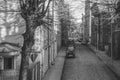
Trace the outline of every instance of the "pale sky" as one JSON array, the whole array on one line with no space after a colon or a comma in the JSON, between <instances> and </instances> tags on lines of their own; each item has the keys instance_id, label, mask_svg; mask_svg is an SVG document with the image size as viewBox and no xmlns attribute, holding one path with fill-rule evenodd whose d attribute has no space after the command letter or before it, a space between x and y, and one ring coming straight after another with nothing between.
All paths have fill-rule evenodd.
<instances>
[{"instance_id":1,"label":"pale sky","mask_svg":"<svg viewBox=\"0 0 120 80\"><path fill-rule=\"evenodd\" d=\"M65 4L66 3L70 5L70 12L76 20L76 23L80 23L81 21L82 13L84 13L84 0L65 0Z\"/></svg>"}]
</instances>

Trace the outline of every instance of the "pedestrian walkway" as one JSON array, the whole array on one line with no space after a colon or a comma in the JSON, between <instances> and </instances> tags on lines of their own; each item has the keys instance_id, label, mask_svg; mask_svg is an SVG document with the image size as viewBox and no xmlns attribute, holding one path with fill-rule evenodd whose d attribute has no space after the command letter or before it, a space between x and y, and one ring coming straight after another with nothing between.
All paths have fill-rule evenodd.
<instances>
[{"instance_id":1,"label":"pedestrian walkway","mask_svg":"<svg viewBox=\"0 0 120 80\"><path fill-rule=\"evenodd\" d=\"M65 54L65 48L63 48L59 51L58 55L55 60L55 64L50 67L47 72L44 78L42 79L45 80L61 80L61 77L64 64L66 52Z\"/></svg>"},{"instance_id":2,"label":"pedestrian walkway","mask_svg":"<svg viewBox=\"0 0 120 80\"><path fill-rule=\"evenodd\" d=\"M114 73L118 74L116 75L120 77L120 60L114 60L106 55L106 52L104 51L97 50L96 47L95 47L91 45L88 46L96 53L96 55L110 68Z\"/></svg>"}]
</instances>

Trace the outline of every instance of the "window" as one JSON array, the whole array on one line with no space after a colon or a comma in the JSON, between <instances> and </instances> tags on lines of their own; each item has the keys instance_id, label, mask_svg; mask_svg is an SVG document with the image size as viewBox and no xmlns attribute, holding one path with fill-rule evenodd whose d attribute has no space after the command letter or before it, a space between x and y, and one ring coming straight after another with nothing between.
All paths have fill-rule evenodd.
<instances>
[{"instance_id":1,"label":"window","mask_svg":"<svg viewBox=\"0 0 120 80\"><path fill-rule=\"evenodd\" d=\"M0 70L5 70L14 69L14 57L1 57L0 60Z\"/></svg>"},{"instance_id":2,"label":"window","mask_svg":"<svg viewBox=\"0 0 120 80\"><path fill-rule=\"evenodd\" d=\"M5 57L4 60L4 70L13 69L14 69L14 57Z\"/></svg>"}]
</instances>

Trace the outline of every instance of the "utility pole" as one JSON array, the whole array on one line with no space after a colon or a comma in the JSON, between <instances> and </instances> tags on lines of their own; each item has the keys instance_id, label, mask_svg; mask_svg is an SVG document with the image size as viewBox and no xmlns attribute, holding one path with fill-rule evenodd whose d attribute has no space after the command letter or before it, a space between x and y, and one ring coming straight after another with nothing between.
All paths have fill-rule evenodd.
<instances>
[{"instance_id":1,"label":"utility pole","mask_svg":"<svg viewBox=\"0 0 120 80\"><path fill-rule=\"evenodd\" d=\"M100 38L101 28L101 16L99 12L98 17L98 31L97 29L98 33L98 37L97 40L98 38L97 43L97 49L99 49L100 42Z\"/></svg>"},{"instance_id":2,"label":"utility pole","mask_svg":"<svg viewBox=\"0 0 120 80\"><path fill-rule=\"evenodd\" d=\"M52 23L53 29L52 27L53 30L53 34L52 32L53 36L53 42L52 46L53 48L56 48L54 47L53 46L55 46L55 40L54 39L55 35L54 28L55 30L54 25L55 21L54 23L55 19L54 21L54 6L55 8L54 4L54 0L52 0ZM53 50L53 56L52 54L53 60L54 62L54 58L55 54Z\"/></svg>"},{"instance_id":3,"label":"utility pole","mask_svg":"<svg viewBox=\"0 0 120 80\"><path fill-rule=\"evenodd\" d=\"M85 41L89 41L90 37L90 0L85 0L85 32L84 35L85 33L84 38Z\"/></svg>"},{"instance_id":4,"label":"utility pole","mask_svg":"<svg viewBox=\"0 0 120 80\"><path fill-rule=\"evenodd\" d=\"M112 14L111 16L111 58L113 59L113 39L112 41L113 37L113 28L112 23L113 25L114 21L112 18ZM113 61L112 59L112 64L113 62Z\"/></svg>"},{"instance_id":5,"label":"utility pole","mask_svg":"<svg viewBox=\"0 0 120 80\"><path fill-rule=\"evenodd\" d=\"M113 60L113 52L112 54L113 51L112 49L113 43L112 44L113 40L112 42L113 35L112 37L113 32L112 28L113 20L111 20L111 57ZM111 17L112 17L112 16L111 15Z\"/></svg>"},{"instance_id":6,"label":"utility pole","mask_svg":"<svg viewBox=\"0 0 120 80\"><path fill-rule=\"evenodd\" d=\"M110 9L111 11L110 6L108 6L108 11L110 14L111 19L110 24L111 32L110 36L111 36L110 42L111 42L110 46L112 46L110 47L111 51L110 49L111 53L111 59L113 59L113 53L111 52L113 52L112 48L113 45L112 41L113 43L112 38L113 38L112 33L113 35L112 25L114 22L112 19L112 15ZM109 3L109 2L108 1L108 3Z\"/></svg>"},{"instance_id":7,"label":"utility pole","mask_svg":"<svg viewBox=\"0 0 120 80\"><path fill-rule=\"evenodd\" d=\"M70 24L70 15L69 11L70 13L69 7L69 3L68 5L68 21L67 19L68 23L68 39L71 35Z\"/></svg>"},{"instance_id":8,"label":"utility pole","mask_svg":"<svg viewBox=\"0 0 120 80\"><path fill-rule=\"evenodd\" d=\"M52 0L52 15L53 23L52 21L53 25L53 29L54 27L54 0Z\"/></svg>"}]
</instances>

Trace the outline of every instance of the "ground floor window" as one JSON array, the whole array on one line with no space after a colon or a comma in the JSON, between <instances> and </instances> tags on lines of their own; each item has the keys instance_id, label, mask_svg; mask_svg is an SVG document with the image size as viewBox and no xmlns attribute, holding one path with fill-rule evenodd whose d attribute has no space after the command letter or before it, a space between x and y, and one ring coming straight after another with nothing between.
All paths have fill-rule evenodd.
<instances>
[{"instance_id":1,"label":"ground floor window","mask_svg":"<svg viewBox=\"0 0 120 80\"><path fill-rule=\"evenodd\" d=\"M4 57L4 70L13 69L14 69L14 57Z\"/></svg>"},{"instance_id":2,"label":"ground floor window","mask_svg":"<svg viewBox=\"0 0 120 80\"><path fill-rule=\"evenodd\" d=\"M0 57L0 68L1 70L5 70L14 69L14 57Z\"/></svg>"}]
</instances>

